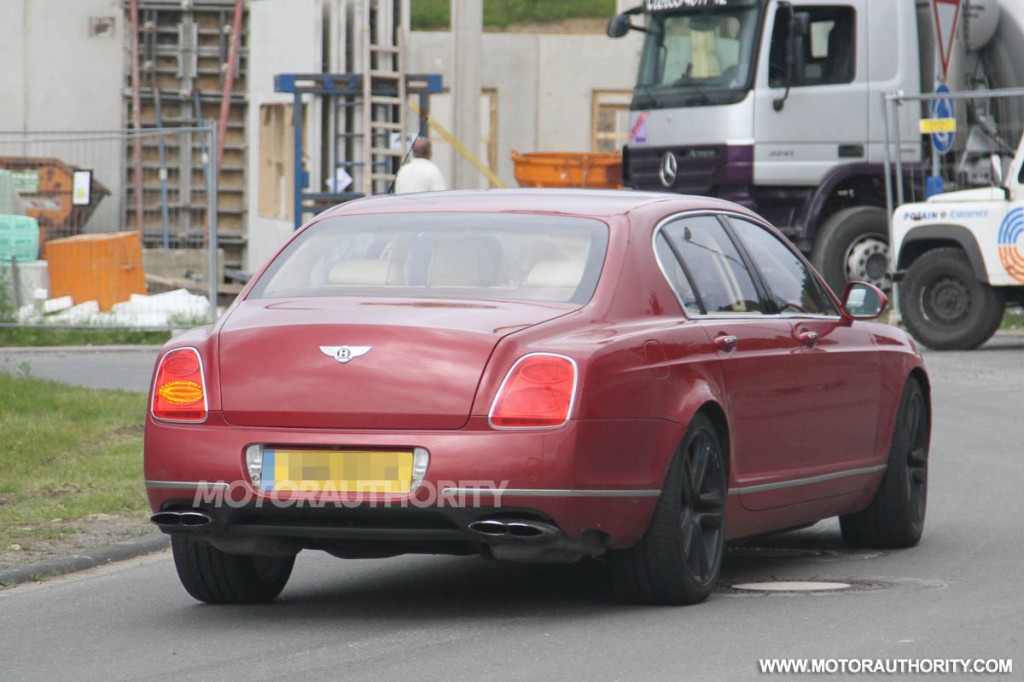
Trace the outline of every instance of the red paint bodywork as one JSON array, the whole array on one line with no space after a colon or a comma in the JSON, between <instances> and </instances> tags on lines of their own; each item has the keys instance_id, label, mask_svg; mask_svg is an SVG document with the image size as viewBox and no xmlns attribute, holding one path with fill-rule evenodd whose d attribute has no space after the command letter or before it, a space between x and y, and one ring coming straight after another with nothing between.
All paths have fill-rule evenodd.
<instances>
[{"instance_id":1,"label":"red paint bodywork","mask_svg":"<svg viewBox=\"0 0 1024 682\"><path fill-rule=\"evenodd\" d=\"M671 459L695 413L705 410L719 426L728 454L727 538L735 538L803 524L866 507L881 479L902 389L912 373L927 381L920 356L909 337L895 327L843 317L686 317L660 269L651 243L656 226L665 219L689 211L723 211L761 220L737 205L705 198L626 192L517 190L436 193L356 200L317 217L311 224L337 216L397 213L454 212L573 215L596 218L608 225L609 239L603 270L592 299L587 304L338 298L248 299L255 279L214 326L176 337L164 349L195 347L203 358L210 417L203 424L172 424L146 419L145 476L148 482L224 481L258 499L248 482L244 448L256 442L296 447L425 448L431 453L426 480L432 487L458 481L505 481L510 489L561 491L660 491ZM572 357L580 370L576 399L568 425L552 430L500 431L488 426L487 413L507 372L520 357L538 351ZM598 530L609 548L629 547L643 535L658 498L650 495L596 497L513 495L502 497L502 506L529 510L557 525L569 539ZM153 511L193 502L194 489L152 486L147 489ZM320 344L373 345L373 354L345 366L320 352ZM712 341L719 335L737 335L740 343L730 351L719 350ZM803 331L817 331L821 340L810 349L797 338ZM381 494L375 501L402 501Z\"/></svg>"}]
</instances>

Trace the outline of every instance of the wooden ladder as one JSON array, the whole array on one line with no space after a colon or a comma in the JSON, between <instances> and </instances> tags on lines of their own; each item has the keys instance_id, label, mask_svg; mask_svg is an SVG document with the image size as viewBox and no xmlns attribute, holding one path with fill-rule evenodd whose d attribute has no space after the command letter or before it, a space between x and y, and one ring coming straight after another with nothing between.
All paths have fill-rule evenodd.
<instances>
[{"instance_id":1,"label":"wooden ladder","mask_svg":"<svg viewBox=\"0 0 1024 682\"><path fill-rule=\"evenodd\" d=\"M365 0L363 5L362 76L363 98L363 169L362 188L365 195L387 193L391 188L398 166L405 155L406 125L406 83L403 52L393 0Z\"/></svg>"}]
</instances>

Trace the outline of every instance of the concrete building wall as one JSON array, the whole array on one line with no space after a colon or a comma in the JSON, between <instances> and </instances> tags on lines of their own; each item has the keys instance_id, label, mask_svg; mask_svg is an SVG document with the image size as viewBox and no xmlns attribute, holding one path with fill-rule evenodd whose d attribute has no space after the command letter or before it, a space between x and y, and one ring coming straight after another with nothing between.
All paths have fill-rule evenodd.
<instances>
[{"instance_id":1,"label":"concrete building wall","mask_svg":"<svg viewBox=\"0 0 1024 682\"><path fill-rule=\"evenodd\" d=\"M250 272L257 270L294 231L292 218L267 217L260 214L259 197L261 107L266 104L280 103L292 107L293 95L274 92L274 76L283 73L315 73L321 71L323 18L320 0L258 0L250 5L249 52L249 102L247 132L248 162L248 236L245 269ZM319 186L319 159L312 158L320 147L319 126L310 124L319 120L319 108L314 100L309 100L306 105L306 125L305 146L312 187Z\"/></svg>"},{"instance_id":2,"label":"concrete building wall","mask_svg":"<svg viewBox=\"0 0 1024 682\"><path fill-rule=\"evenodd\" d=\"M120 129L124 125L121 93L124 73L124 14L119 0L1 0L0 5L0 131L75 131ZM112 193L101 202L85 227L87 231L118 229L123 171L122 150L118 144L61 142L13 150L13 155L28 154L57 157L70 164L94 170L94 177ZM9 148L0 150L0 154L11 153Z\"/></svg>"},{"instance_id":3,"label":"concrete building wall","mask_svg":"<svg viewBox=\"0 0 1024 682\"><path fill-rule=\"evenodd\" d=\"M120 128L122 124L121 92L123 72L123 13L118 0L64 0L41 2L37 0L3 0L0 4L0 66L0 130L94 130ZM94 27L110 27L90 36L91 19Z\"/></svg>"},{"instance_id":4,"label":"concrete building wall","mask_svg":"<svg viewBox=\"0 0 1024 682\"><path fill-rule=\"evenodd\" d=\"M483 37L482 64L482 88L496 90L498 105L497 127L498 175L507 186L516 186L510 152L550 151L591 152L592 98L595 90L631 90L635 80L642 38L637 32L617 41L602 35L576 35L485 33ZM449 32L412 32L408 57L408 72L441 73L448 88L453 80L451 37ZM452 150L435 136L435 158L448 178L452 177ZM444 97L435 97L431 112L440 124L451 129L450 104ZM462 143L475 150L477 145ZM487 186L481 175L481 186Z\"/></svg>"}]
</instances>

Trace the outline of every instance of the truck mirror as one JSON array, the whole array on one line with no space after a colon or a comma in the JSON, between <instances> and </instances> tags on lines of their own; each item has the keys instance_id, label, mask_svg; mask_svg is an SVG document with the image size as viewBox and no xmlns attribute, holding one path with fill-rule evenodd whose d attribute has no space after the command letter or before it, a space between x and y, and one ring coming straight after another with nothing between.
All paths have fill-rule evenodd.
<instances>
[{"instance_id":1,"label":"truck mirror","mask_svg":"<svg viewBox=\"0 0 1024 682\"><path fill-rule=\"evenodd\" d=\"M781 111L789 95L790 87L802 84L805 68L805 44L810 28L810 15L805 12L797 12L788 4L783 6L789 11L789 18L785 43L785 62L784 79L785 91L782 97L773 100L773 107L775 111Z\"/></svg>"},{"instance_id":2,"label":"truck mirror","mask_svg":"<svg viewBox=\"0 0 1024 682\"><path fill-rule=\"evenodd\" d=\"M608 23L606 32L609 37L614 38L619 38L625 36L632 27L628 14L618 14L610 19Z\"/></svg>"},{"instance_id":3,"label":"truck mirror","mask_svg":"<svg viewBox=\"0 0 1024 682\"><path fill-rule=\"evenodd\" d=\"M791 54L790 67L791 71L789 77L793 85L803 85L807 51L806 44L810 30L810 15L805 12L793 12L789 40L788 50Z\"/></svg>"},{"instance_id":4,"label":"truck mirror","mask_svg":"<svg viewBox=\"0 0 1024 682\"><path fill-rule=\"evenodd\" d=\"M1002 186L1004 181L1003 162L999 154L993 153L990 158L992 178L993 180L992 184L996 186Z\"/></svg>"}]
</instances>

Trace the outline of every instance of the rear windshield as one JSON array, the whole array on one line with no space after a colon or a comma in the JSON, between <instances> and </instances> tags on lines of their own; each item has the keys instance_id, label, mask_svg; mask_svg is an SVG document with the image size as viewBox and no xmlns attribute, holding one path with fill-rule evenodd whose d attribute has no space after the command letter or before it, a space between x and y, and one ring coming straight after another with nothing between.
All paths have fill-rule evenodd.
<instances>
[{"instance_id":1,"label":"rear windshield","mask_svg":"<svg viewBox=\"0 0 1024 682\"><path fill-rule=\"evenodd\" d=\"M248 298L327 296L367 296L515 300L585 303L591 298L601 270L608 241L607 225L597 220L575 217L516 214L431 213L341 216L321 221L302 233L283 250L255 285Z\"/></svg>"}]
</instances>

